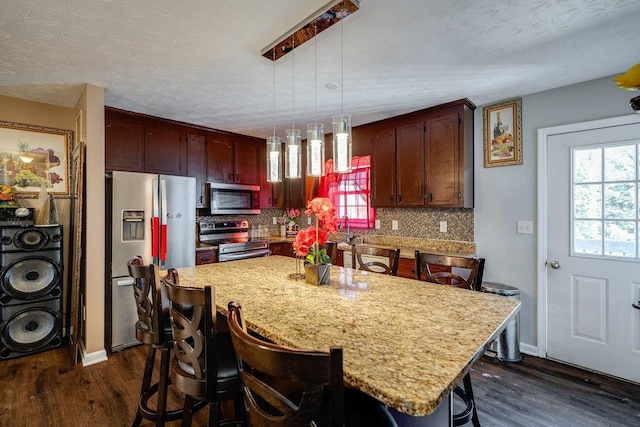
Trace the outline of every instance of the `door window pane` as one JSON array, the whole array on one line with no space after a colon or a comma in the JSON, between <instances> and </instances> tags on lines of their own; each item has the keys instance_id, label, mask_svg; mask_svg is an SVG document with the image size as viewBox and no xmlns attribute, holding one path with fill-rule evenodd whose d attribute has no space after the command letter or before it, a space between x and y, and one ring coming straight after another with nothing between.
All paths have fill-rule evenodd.
<instances>
[{"instance_id":1,"label":"door window pane","mask_svg":"<svg viewBox=\"0 0 640 427\"><path fill-rule=\"evenodd\" d=\"M576 150L574 153L574 183L597 182L602 182L602 151L601 147L596 149L590 149Z\"/></svg>"},{"instance_id":2,"label":"door window pane","mask_svg":"<svg viewBox=\"0 0 640 427\"><path fill-rule=\"evenodd\" d=\"M628 145L609 147L604 147L604 160L605 182L618 181L628 181L636 179L636 157L636 144Z\"/></svg>"},{"instance_id":3,"label":"door window pane","mask_svg":"<svg viewBox=\"0 0 640 427\"><path fill-rule=\"evenodd\" d=\"M604 184L605 204L604 203L605 212L605 218L612 219L635 219L636 215L636 199L635 195L636 191L636 184Z\"/></svg>"},{"instance_id":4,"label":"door window pane","mask_svg":"<svg viewBox=\"0 0 640 427\"><path fill-rule=\"evenodd\" d=\"M574 214L576 219L598 219L602 217L602 185L598 184L575 185L574 196Z\"/></svg>"},{"instance_id":5,"label":"door window pane","mask_svg":"<svg viewBox=\"0 0 640 427\"><path fill-rule=\"evenodd\" d=\"M574 252L581 254L602 255L602 223L599 221L579 221L574 222Z\"/></svg>"},{"instance_id":6,"label":"door window pane","mask_svg":"<svg viewBox=\"0 0 640 427\"><path fill-rule=\"evenodd\" d=\"M636 227L635 222L631 221L605 221L605 236L604 245L605 255L620 257L636 257L636 248L635 229Z\"/></svg>"}]
</instances>

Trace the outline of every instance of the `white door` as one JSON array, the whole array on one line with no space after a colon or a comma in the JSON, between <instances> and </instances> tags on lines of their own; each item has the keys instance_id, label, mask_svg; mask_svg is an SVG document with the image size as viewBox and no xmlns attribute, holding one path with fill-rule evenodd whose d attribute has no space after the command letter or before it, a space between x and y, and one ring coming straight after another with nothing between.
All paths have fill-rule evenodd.
<instances>
[{"instance_id":1,"label":"white door","mask_svg":"<svg viewBox=\"0 0 640 427\"><path fill-rule=\"evenodd\" d=\"M636 382L640 382L640 311L631 305L640 298L640 262L639 227L640 123L631 123L608 126L606 121L591 122L582 129L563 133L549 133L546 138L547 165L546 236L547 357Z\"/></svg>"}]
</instances>

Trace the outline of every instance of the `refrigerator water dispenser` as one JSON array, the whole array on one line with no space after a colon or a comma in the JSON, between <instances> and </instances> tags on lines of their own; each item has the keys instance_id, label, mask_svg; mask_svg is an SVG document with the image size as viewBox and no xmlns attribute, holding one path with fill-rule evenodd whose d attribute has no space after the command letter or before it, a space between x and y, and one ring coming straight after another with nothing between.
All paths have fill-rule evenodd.
<instances>
[{"instance_id":1,"label":"refrigerator water dispenser","mask_svg":"<svg viewBox=\"0 0 640 427\"><path fill-rule=\"evenodd\" d=\"M145 212L141 210L122 210L122 241L140 241L144 240L145 218Z\"/></svg>"}]
</instances>

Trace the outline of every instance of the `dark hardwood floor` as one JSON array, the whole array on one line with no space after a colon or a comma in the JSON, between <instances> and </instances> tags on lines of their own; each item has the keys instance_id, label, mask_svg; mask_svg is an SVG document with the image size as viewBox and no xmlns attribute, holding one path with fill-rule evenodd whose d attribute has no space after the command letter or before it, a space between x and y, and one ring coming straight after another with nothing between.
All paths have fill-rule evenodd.
<instances>
[{"instance_id":1,"label":"dark hardwood floor","mask_svg":"<svg viewBox=\"0 0 640 427\"><path fill-rule=\"evenodd\" d=\"M111 355L108 361L87 367L78 366L70 367L67 350L63 348L0 362L0 426L15 427L65 426L70 427L101 426L130 426L135 414L144 361L144 348L140 346ZM640 426L640 386L585 371L547 360L524 356L521 363L499 363L485 356L473 366L472 376L480 420L484 427L499 426ZM207 410L198 413L194 419L194 426L207 425ZM181 396L177 393L170 393L170 406L181 406ZM172 422L168 426L177 426L180 422ZM151 422L144 422L143 426L152 426Z\"/></svg>"}]
</instances>

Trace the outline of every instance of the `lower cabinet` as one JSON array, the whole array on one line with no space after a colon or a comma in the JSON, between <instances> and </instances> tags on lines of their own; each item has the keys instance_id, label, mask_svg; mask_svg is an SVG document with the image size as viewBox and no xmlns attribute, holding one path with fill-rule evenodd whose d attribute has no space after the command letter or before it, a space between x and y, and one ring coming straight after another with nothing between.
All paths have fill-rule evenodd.
<instances>
[{"instance_id":1,"label":"lower cabinet","mask_svg":"<svg viewBox=\"0 0 640 427\"><path fill-rule=\"evenodd\" d=\"M273 255L278 255L291 257L295 257L294 252L292 247L292 243L288 242L272 242L270 245L270 249Z\"/></svg>"},{"instance_id":2,"label":"lower cabinet","mask_svg":"<svg viewBox=\"0 0 640 427\"><path fill-rule=\"evenodd\" d=\"M217 262L215 251L212 249L207 249L205 250L200 250L196 251L196 265L200 265L213 263Z\"/></svg>"}]
</instances>

